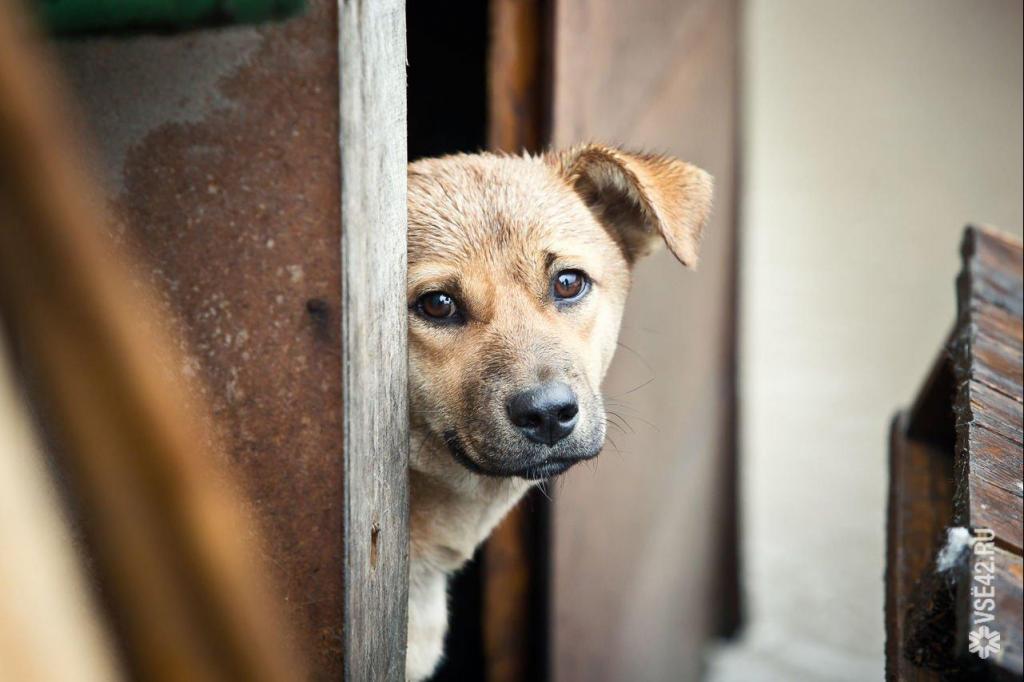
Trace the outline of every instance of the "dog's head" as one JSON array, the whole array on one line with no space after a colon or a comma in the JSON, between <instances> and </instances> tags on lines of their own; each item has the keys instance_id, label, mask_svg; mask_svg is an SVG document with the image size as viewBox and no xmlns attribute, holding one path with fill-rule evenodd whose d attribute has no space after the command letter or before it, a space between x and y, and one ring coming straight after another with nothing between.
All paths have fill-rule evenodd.
<instances>
[{"instance_id":1,"label":"dog's head","mask_svg":"<svg viewBox=\"0 0 1024 682\"><path fill-rule=\"evenodd\" d=\"M477 474L538 479L549 477L599 453L605 437L605 414L599 388L614 351L633 263L663 241L684 265L695 266L702 229L710 211L711 179L703 170L667 157L632 154L598 144L538 157L463 155L418 161L409 168L409 264L408 287L412 426L446 445L448 456ZM435 470L438 453L414 449L412 467Z\"/></svg>"}]
</instances>

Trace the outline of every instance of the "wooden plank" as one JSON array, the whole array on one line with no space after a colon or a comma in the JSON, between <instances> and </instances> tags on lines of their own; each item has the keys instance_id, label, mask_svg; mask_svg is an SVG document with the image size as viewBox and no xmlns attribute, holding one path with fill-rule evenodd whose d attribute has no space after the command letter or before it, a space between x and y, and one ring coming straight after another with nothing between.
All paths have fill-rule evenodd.
<instances>
[{"instance_id":1,"label":"wooden plank","mask_svg":"<svg viewBox=\"0 0 1024 682\"><path fill-rule=\"evenodd\" d=\"M1008 448L1001 464L1011 471L1020 474L1020 447L1024 442L1024 405L1002 393L972 379L970 383L970 394L964 398L970 401L971 411L975 418L974 424L988 429L1013 443L1017 444L1018 448Z\"/></svg>"},{"instance_id":2,"label":"wooden plank","mask_svg":"<svg viewBox=\"0 0 1024 682\"><path fill-rule=\"evenodd\" d=\"M510 682L543 681L549 674L546 657L548 630L547 592L549 551L547 544L550 507L548 498L535 489L506 518L494 531L485 546L483 568L483 621L486 675L489 682ZM542 151L548 138L550 64L547 41L550 32L551 6L546 0L493 0L490 4L490 41L488 59L488 145L491 150L513 153Z\"/></svg>"},{"instance_id":3,"label":"wooden plank","mask_svg":"<svg viewBox=\"0 0 1024 682\"><path fill-rule=\"evenodd\" d=\"M957 511L962 523L975 528L987 528L995 531L998 542L1020 554L1024 545L1024 458L1021 453L1024 442L1024 377L1021 372L1024 305L1024 267L1021 244L997 232L970 226L965 233L962 249L963 269L958 281L958 331L955 336L952 354L958 386L954 405L957 427Z\"/></svg>"},{"instance_id":4,"label":"wooden plank","mask_svg":"<svg viewBox=\"0 0 1024 682\"><path fill-rule=\"evenodd\" d=\"M906 435L911 439L926 442L937 449L952 453L955 441L955 431L953 413L954 376L949 350L951 342L947 341L938 354L906 417Z\"/></svg>"},{"instance_id":5,"label":"wooden plank","mask_svg":"<svg viewBox=\"0 0 1024 682\"><path fill-rule=\"evenodd\" d=\"M92 568L114 620L131 677L155 680L289 680L306 676L301 662L288 655L289 636L261 573L254 534L237 496L222 470L223 458L201 419L203 401L188 390L177 371L184 361L164 329L155 295L130 277L122 255L113 249L85 155L74 133L73 118L59 90L60 76L13 3L0 3L0 205L0 310L5 326L20 343L21 358L32 377L33 392L59 436L61 469L81 513L78 519L92 550Z\"/></svg>"},{"instance_id":6,"label":"wooden plank","mask_svg":"<svg viewBox=\"0 0 1024 682\"><path fill-rule=\"evenodd\" d=\"M734 423L735 212L740 4L732 0L562 0L555 3L552 142L556 148L590 139L671 154L701 166L715 177L715 209L703 243L699 271L688 271L663 252L638 265L623 322L620 346L603 388L611 422L610 441L593 467L581 467L563 476L553 492L552 677L560 682L644 679L698 679L701 674L704 643L735 621L736 569Z\"/></svg>"},{"instance_id":7,"label":"wooden plank","mask_svg":"<svg viewBox=\"0 0 1024 682\"><path fill-rule=\"evenodd\" d=\"M887 677L894 680L937 679L946 674L959 679L1021 674L1022 508L1022 453L1021 336L1021 245L991 231L968 228L963 245L964 266L958 281L958 322L916 402L908 425L902 416L894 422L892 434L886 589ZM974 543L974 557L940 577L932 563L939 549L942 529L950 525L968 526L979 536L991 531L995 542L987 545L996 565L983 587L995 582L995 618L990 627L1001 634L1003 649L984 660L968 651L968 635L975 624L971 610L981 544Z\"/></svg>"},{"instance_id":8,"label":"wooden plank","mask_svg":"<svg viewBox=\"0 0 1024 682\"><path fill-rule=\"evenodd\" d=\"M1021 462L1020 445L978 424L965 424L958 427L957 449L971 452L971 457L957 457L956 470L958 486L956 500L960 524L973 528L991 529L1005 546L1020 552L1022 544L1022 528L1024 521L1020 489L1021 475Z\"/></svg>"},{"instance_id":9,"label":"wooden plank","mask_svg":"<svg viewBox=\"0 0 1024 682\"><path fill-rule=\"evenodd\" d=\"M60 44L63 62L86 113L84 118L99 143L114 236L142 256L134 275L157 292L156 309L163 313L185 358L173 368L193 379L227 463L240 482L246 504L265 534L262 566L271 576L299 638L299 649L316 678L338 678L342 673L343 601L341 288L337 6L333 0L312 0L303 16L280 24L125 39L80 39Z\"/></svg>"},{"instance_id":10,"label":"wooden plank","mask_svg":"<svg viewBox=\"0 0 1024 682\"><path fill-rule=\"evenodd\" d=\"M548 44L552 6L548 0L492 0L490 10L491 33L488 60L488 145L491 150L517 153L524 150L532 152L540 151L547 143L550 112L550 48Z\"/></svg>"},{"instance_id":11,"label":"wooden plank","mask_svg":"<svg viewBox=\"0 0 1024 682\"><path fill-rule=\"evenodd\" d=\"M972 340L971 350L977 361L971 369L971 380L1000 392L1009 399L1019 403L1019 400L1014 400L1014 392L1020 390L1021 378L1024 373L1024 358L1021 353L1021 341L1019 337L1015 339L1009 336L1001 336L998 340L987 332L979 329ZM991 329L991 325L983 325L984 329ZM1017 334L1020 334L1020 325L1017 325Z\"/></svg>"},{"instance_id":12,"label":"wooden plank","mask_svg":"<svg viewBox=\"0 0 1024 682\"><path fill-rule=\"evenodd\" d=\"M906 433L906 417L898 414L892 423L890 437L890 475L888 507L885 616L886 628L886 680L910 681L941 680L940 671L922 666L925 652L910 648L912 609L921 609L923 600L914 600L922 584L933 568L933 561L941 542L943 529L952 521L951 453L945 453L918 441L908 439Z\"/></svg>"},{"instance_id":13,"label":"wooden plank","mask_svg":"<svg viewBox=\"0 0 1024 682\"><path fill-rule=\"evenodd\" d=\"M992 229L970 226L965 233L962 249L964 268L961 280L968 290L960 289L962 293L1006 311L1018 319L1024 314L1024 267L1020 259L1020 243L1005 235Z\"/></svg>"},{"instance_id":14,"label":"wooden plank","mask_svg":"<svg viewBox=\"0 0 1024 682\"><path fill-rule=\"evenodd\" d=\"M958 283L958 331L953 348L953 362L958 385L954 406L957 427L955 504L959 523L981 534L991 531L993 542L975 543L971 561L960 577L957 641L964 660L973 661L979 673L1007 675L1017 678L1022 674L1022 595L1024 580L1021 555L1024 542L1024 393L1022 371L1022 339L1024 327L1024 251L1019 242L992 230L968 227L962 247L963 267ZM982 661L968 651L969 636L983 624L1000 635L1000 649ZM995 600L994 619L989 622L979 621L974 609L979 597L977 590L990 591Z\"/></svg>"},{"instance_id":15,"label":"wooden plank","mask_svg":"<svg viewBox=\"0 0 1024 682\"><path fill-rule=\"evenodd\" d=\"M341 83L341 177L343 292L342 320L344 393L345 525L344 671L346 680L404 680L408 578L408 425L405 279L406 275L406 77L405 8L403 0L342 0L339 6Z\"/></svg>"}]
</instances>

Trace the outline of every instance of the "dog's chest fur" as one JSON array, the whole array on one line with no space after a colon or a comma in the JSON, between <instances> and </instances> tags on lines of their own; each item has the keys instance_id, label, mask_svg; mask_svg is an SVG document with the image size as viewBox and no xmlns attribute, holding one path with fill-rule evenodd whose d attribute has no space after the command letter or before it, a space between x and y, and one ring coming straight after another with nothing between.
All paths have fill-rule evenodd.
<instances>
[{"instance_id":1,"label":"dog's chest fur","mask_svg":"<svg viewBox=\"0 0 1024 682\"><path fill-rule=\"evenodd\" d=\"M430 675L443 655L443 645L447 624L447 577L463 566L472 556L476 548L491 532L509 510L533 484L520 479L486 478L469 473L449 458L446 452L437 452L429 459L436 464L426 471L410 470L410 567L408 655L406 664L408 680L420 680ZM428 439L421 448L444 446Z\"/></svg>"}]
</instances>

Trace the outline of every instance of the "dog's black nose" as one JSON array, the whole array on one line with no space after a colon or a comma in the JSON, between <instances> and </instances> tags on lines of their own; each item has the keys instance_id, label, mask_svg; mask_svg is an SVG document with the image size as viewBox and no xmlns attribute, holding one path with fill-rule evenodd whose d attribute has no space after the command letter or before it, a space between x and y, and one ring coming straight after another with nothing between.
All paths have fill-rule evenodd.
<instances>
[{"instance_id":1,"label":"dog's black nose","mask_svg":"<svg viewBox=\"0 0 1024 682\"><path fill-rule=\"evenodd\" d=\"M575 393L569 386L561 382L549 382L537 387L518 393L511 398L507 408L510 420L531 441L552 446L572 432L578 420L578 405Z\"/></svg>"}]
</instances>

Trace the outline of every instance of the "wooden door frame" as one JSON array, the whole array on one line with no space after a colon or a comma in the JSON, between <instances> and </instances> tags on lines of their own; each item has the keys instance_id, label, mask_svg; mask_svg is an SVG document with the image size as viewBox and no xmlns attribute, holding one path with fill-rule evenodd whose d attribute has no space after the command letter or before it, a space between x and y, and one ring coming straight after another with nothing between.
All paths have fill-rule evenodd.
<instances>
[{"instance_id":1,"label":"wooden door frame","mask_svg":"<svg viewBox=\"0 0 1024 682\"><path fill-rule=\"evenodd\" d=\"M404 680L407 618L408 568L408 433L406 292L406 33L404 0L339 0L342 297L342 333L344 413L344 676L345 680Z\"/></svg>"}]
</instances>

